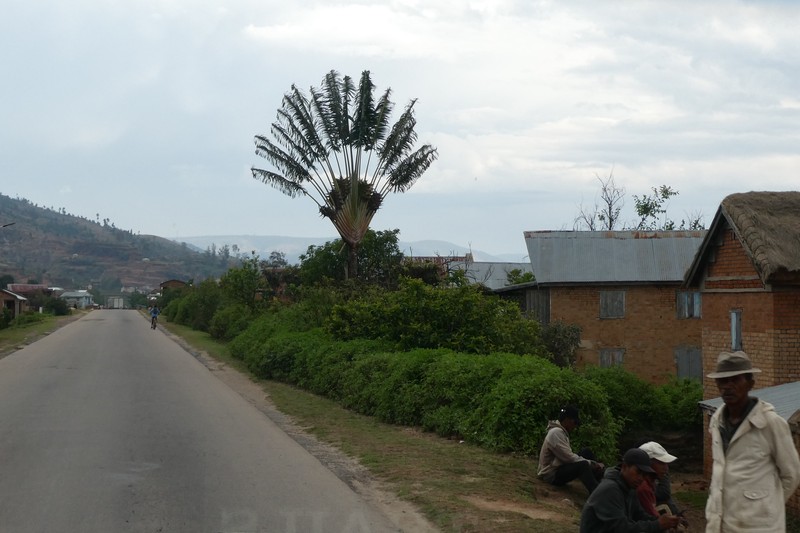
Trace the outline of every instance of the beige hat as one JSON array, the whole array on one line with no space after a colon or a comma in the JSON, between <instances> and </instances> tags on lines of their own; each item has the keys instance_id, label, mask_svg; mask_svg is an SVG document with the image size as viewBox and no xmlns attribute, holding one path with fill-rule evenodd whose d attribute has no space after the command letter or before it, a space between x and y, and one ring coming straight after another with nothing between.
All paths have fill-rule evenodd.
<instances>
[{"instance_id":1,"label":"beige hat","mask_svg":"<svg viewBox=\"0 0 800 533\"><path fill-rule=\"evenodd\" d=\"M665 463L670 463L676 460L677 457L668 453L663 446L656 442L650 441L638 447L645 451L650 458Z\"/></svg>"},{"instance_id":2,"label":"beige hat","mask_svg":"<svg viewBox=\"0 0 800 533\"><path fill-rule=\"evenodd\" d=\"M745 352L740 351L734 352L723 352L719 355L716 367L716 371L707 375L707 377L715 379L735 376L740 374L753 373L760 373L761 370L753 367L751 361Z\"/></svg>"}]
</instances>

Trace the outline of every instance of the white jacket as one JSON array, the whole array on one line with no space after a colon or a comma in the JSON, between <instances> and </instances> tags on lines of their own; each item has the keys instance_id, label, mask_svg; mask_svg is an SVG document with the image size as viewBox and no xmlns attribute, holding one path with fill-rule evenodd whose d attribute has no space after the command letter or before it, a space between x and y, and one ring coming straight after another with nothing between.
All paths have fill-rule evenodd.
<instances>
[{"instance_id":1,"label":"white jacket","mask_svg":"<svg viewBox=\"0 0 800 533\"><path fill-rule=\"evenodd\" d=\"M707 533L730 533L745 532L752 533L785 532L785 503L800 483L800 461L787 422L777 414L771 404L759 400L739 427L731 440L726 454L723 449L719 426L724 406L717 410L711 418L709 429L712 441L713 466L711 483L706 507Z\"/></svg>"}]
</instances>

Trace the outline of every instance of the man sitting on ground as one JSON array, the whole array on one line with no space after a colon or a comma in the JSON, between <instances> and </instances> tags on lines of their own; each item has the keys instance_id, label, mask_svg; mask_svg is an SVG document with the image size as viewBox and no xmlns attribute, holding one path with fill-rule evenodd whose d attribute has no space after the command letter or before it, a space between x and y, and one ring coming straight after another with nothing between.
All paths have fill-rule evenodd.
<instances>
[{"instance_id":1,"label":"man sitting on ground","mask_svg":"<svg viewBox=\"0 0 800 533\"><path fill-rule=\"evenodd\" d=\"M650 465L655 473L649 476L637 487L637 498L644 511L656 518L661 514L678 515L678 509L671 495L671 486L669 474L669 464L675 461L677 457L668 453L658 442L649 441L638 447L647 453L650 459ZM688 524L686 520L682 519L679 531L685 531Z\"/></svg>"},{"instance_id":2,"label":"man sitting on ground","mask_svg":"<svg viewBox=\"0 0 800 533\"><path fill-rule=\"evenodd\" d=\"M638 448L632 448L625 453L620 466L608 469L596 490L589 497L581 513L580 533L627 532L656 532L678 527L680 517L663 515L656 518L646 514L636 500L636 489L644 480L645 475L655 473L650 465L650 459L646 452Z\"/></svg>"},{"instance_id":3,"label":"man sitting on ground","mask_svg":"<svg viewBox=\"0 0 800 533\"><path fill-rule=\"evenodd\" d=\"M597 487L599 478L601 478L604 467L603 463L595 462L589 451L584 451L579 455L572 451L569 439L569 434L580 425L579 410L571 405L561 409L558 419L549 422L546 435L539 456L538 478L557 486L563 485L575 479L580 479L590 494Z\"/></svg>"}]
</instances>

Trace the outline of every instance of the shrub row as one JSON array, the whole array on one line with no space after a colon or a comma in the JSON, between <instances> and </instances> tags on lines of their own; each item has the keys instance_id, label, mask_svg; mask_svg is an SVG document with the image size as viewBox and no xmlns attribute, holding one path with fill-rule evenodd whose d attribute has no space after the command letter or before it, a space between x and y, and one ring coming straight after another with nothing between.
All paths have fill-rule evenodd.
<instances>
[{"instance_id":1,"label":"shrub row","mask_svg":"<svg viewBox=\"0 0 800 533\"><path fill-rule=\"evenodd\" d=\"M575 447L589 446L602 458L615 459L620 426L609 408L607 395L600 386L569 369L562 369L540 357L501 353L485 356L458 352L448 349L414 349L407 351L393 351L393 343L383 340L355 339L337 342L322 327L295 332L278 313L269 313L254 320L250 327L230 343L231 353L246 362L249 369L259 377L286 382L337 401L345 407L388 423L417 426L445 437L461 439L495 450L537 454L545 433L547 420L554 418L560 407L568 403L580 407L585 422L572 440Z\"/></svg>"}]
</instances>

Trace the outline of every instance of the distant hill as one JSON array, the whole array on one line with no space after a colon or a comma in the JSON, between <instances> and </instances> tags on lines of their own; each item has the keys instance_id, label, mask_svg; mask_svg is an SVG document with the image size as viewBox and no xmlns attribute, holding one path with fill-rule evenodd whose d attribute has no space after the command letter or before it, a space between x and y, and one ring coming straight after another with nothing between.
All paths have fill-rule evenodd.
<instances>
[{"instance_id":1,"label":"distant hill","mask_svg":"<svg viewBox=\"0 0 800 533\"><path fill-rule=\"evenodd\" d=\"M322 245L336 237L306 238L302 237L238 235L234 236L207 236L166 238L150 235L140 235L116 227L108 220L92 220L36 205L25 199L16 199L0 194L0 226L10 224L0 228L0 276L10 276L19 284L30 280L66 289L93 288L107 292L119 292L123 287L154 288L167 279L199 280L222 275L239 255L249 256L252 251L265 260L274 251L283 252L289 264L299 264L299 257L312 245ZM398 243L405 256L462 256L471 251L475 261L518 262L527 260L515 253L494 256L445 241L428 240Z\"/></svg>"},{"instance_id":2,"label":"distant hill","mask_svg":"<svg viewBox=\"0 0 800 533\"><path fill-rule=\"evenodd\" d=\"M288 264L299 264L299 256L307 251L309 246L320 246L338 237L321 237L317 238L303 237L240 235L217 236L173 237L174 241L188 244L198 251L205 251L213 248L217 250L224 247L237 250L238 254L249 254L254 251L258 256L265 259L269 257L270 253L276 251L283 252ZM528 260L517 254L505 254L493 256L478 250L474 250L445 241L431 240L408 242L399 241L399 247L405 256L463 256L467 253L471 252L475 261L500 262L523 262Z\"/></svg>"},{"instance_id":3,"label":"distant hill","mask_svg":"<svg viewBox=\"0 0 800 533\"><path fill-rule=\"evenodd\" d=\"M227 258L200 253L186 245L153 235L136 235L129 231L116 228L108 220L96 221L38 206L25 199L16 199L0 194L0 225L11 224L0 229L0 275L11 275L18 284L30 280L67 289L85 288L90 285L99 289L117 292L123 287L157 288L161 282L169 279L198 280L221 275L228 269Z\"/></svg>"}]
</instances>

